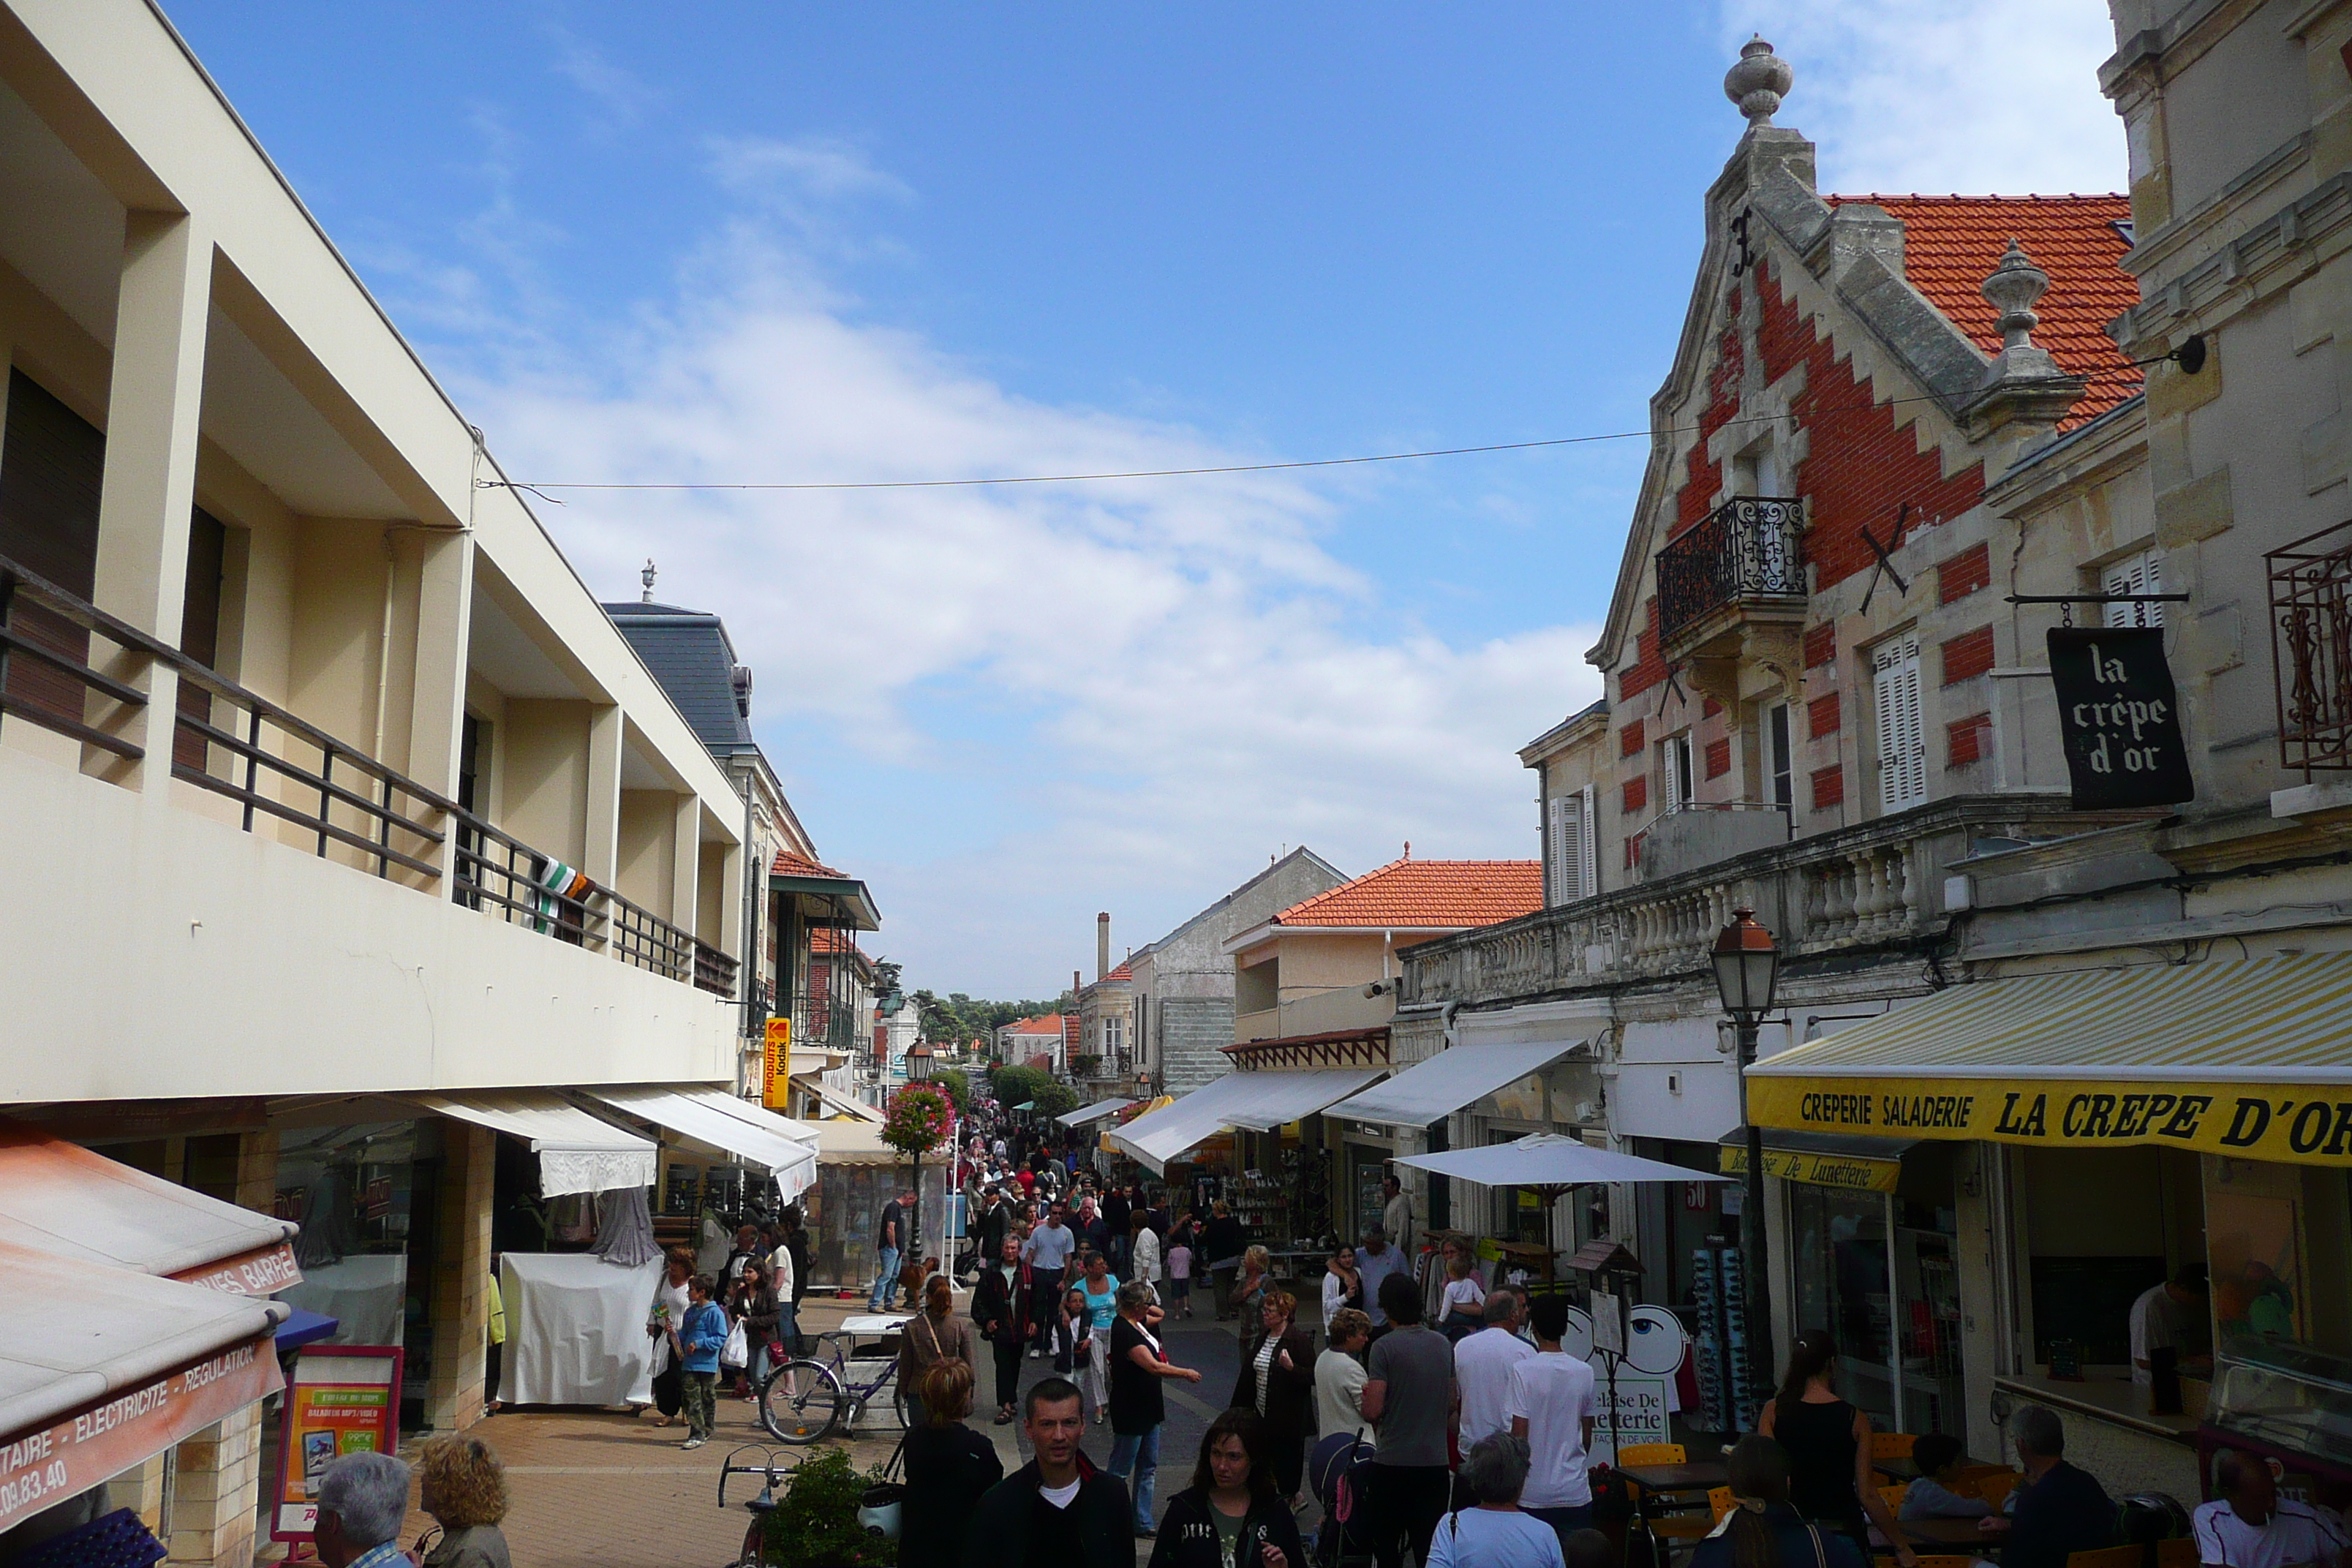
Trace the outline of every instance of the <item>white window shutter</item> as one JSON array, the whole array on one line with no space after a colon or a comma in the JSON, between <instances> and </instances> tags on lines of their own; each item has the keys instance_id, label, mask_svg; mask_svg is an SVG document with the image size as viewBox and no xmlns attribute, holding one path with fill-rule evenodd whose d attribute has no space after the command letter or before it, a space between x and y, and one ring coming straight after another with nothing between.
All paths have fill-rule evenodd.
<instances>
[{"instance_id":1,"label":"white window shutter","mask_svg":"<svg viewBox=\"0 0 2352 1568\"><path fill-rule=\"evenodd\" d=\"M1579 851L1580 897L1596 897L1599 893L1598 795L1597 785L1588 784L1581 790L1580 826Z\"/></svg>"},{"instance_id":2,"label":"white window shutter","mask_svg":"<svg viewBox=\"0 0 2352 1568\"><path fill-rule=\"evenodd\" d=\"M2112 595L2151 595L2162 593L2161 552L2151 548L2110 563L2102 570L2102 592ZM2155 603L2111 603L2102 605L2102 623L2107 626L2123 627L2162 626L2164 606Z\"/></svg>"},{"instance_id":3,"label":"white window shutter","mask_svg":"<svg viewBox=\"0 0 2352 1568\"><path fill-rule=\"evenodd\" d=\"M1918 646L1916 637L1906 637L1880 645L1873 653L1882 811L1894 811L1917 804L1927 797L1927 776Z\"/></svg>"},{"instance_id":4,"label":"white window shutter","mask_svg":"<svg viewBox=\"0 0 2352 1568\"><path fill-rule=\"evenodd\" d=\"M1551 901L1554 905L1564 904L1589 896L1583 866L1588 789L1550 798L1548 858L1549 864Z\"/></svg>"}]
</instances>

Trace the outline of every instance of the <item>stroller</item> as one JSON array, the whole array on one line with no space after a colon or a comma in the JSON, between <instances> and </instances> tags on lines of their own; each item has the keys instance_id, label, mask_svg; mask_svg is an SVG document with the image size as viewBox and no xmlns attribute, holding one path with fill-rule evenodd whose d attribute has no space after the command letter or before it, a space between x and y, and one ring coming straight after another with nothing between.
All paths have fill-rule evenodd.
<instances>
[{"instance_id":1,"label":"stroller","mask_svg":"<svg viewBox=\"0 0 2352 1568\"><path fill-rule=\"evenodd\" d=\"M1337 1433L1318 1440L1307 1458L1307 1481L1318 1501L1323 1518L1309 1549L1315 1568L1359 1568L1376 1560L1368 1492L1374 1446L1359 1433Z\"/></svg>"}]
</instances>

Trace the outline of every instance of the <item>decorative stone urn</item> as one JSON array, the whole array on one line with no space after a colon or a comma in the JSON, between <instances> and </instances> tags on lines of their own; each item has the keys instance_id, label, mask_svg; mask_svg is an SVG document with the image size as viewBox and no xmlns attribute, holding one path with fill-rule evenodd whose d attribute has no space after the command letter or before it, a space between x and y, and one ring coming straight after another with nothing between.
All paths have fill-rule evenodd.
<instances>
[{"instance_id":1,"label":"decorative stone urn","mask_svg":"<svg viewBox=\"0 0 2352 1568\"><path fill-rule=\"evenodd\" d=\"M1772 118L1790 89L1793 79L1793 68L1772 52L1772 46L1757 35L1740 49L1740 60L1727 71L1724 83L1725 93L1754 128L1771 127Z\"/></svg>"}]
</instances>

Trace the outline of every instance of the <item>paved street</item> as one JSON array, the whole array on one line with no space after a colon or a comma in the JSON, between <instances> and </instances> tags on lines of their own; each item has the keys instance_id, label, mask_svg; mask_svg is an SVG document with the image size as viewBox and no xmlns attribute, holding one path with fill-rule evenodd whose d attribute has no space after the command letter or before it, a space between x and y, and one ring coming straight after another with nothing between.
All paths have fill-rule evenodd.
<instances>
[{"instance_id":1,"label":"paved street","mask_svg":"<svg viewBox=\"0 0 2352 1568\"><path fill-rule=\"evenodd\" d=\"M735 1482L724 1511L716 1500L720 1468L739 1445L769 1445L747 1402L721 1397L715 1440L691 1454L678 1447L684 1433L625 1413L580 1410L528 1410L503 1414L472 1429L496 1448L508 1467L513 1508L504 1527L515 1562L535 1568L711 1568L734 1561L746 1526L740 1500L756 1493L756 1483ZM1166 1339L1172 1360L1203 1372L1202 1384L1171 1383L1159 1488L1160 1500L1188 1483L1205 1426L1223 1406L1238 1368L1238 1344L1231 1325L1200 1318L1175 1323ZM990 1424L993 1368L983 1364L975 1428L992 1436L1009 1472L1028 1461L1017 1426ZM804 1323L812 1333L828 1327L864 1304L812 1300L804 1305ZM863 1469L887 1462L896 1432L851 1444L852 1459ZM1097 1463L1108 1460L1111 1442L1106 1426L1090 1428L1084 1448ZM1024 1390L1051 1373L1049 1361L1024 1359ZM432 1525L428 1516L413 1511L402 1538L411 1542ZM787 1464L817 1449L782 1449Z\"/></svg>"}]
</instances>

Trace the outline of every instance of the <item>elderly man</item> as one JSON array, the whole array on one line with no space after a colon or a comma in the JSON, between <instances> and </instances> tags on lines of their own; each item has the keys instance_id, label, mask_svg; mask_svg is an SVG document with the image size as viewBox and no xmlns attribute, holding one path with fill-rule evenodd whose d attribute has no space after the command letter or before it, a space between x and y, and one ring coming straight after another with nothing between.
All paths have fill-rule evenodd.
<instances>
[{"instance_id":1,"label":"elderly man","mask_svg":"<svg viewBox=\"0 0 2352 1568\"><path fill-rule=\"evenodd\" d=\"M1515 1289L1503 1285L1488 1294L1483 1306L1484 1328L1458 1342L1453 1348L1458 1396L1457 1448L1465 1453L1486 1436L1510 1431L1510 1421L1504 1408L1515 1365L1538 1354L1536 1347L1518 1336L1526 1307Z\"/></svg>"},{"instance_id":2,"label":"elderly man","mask_svg":"<svg viewBox=\"0 0 2352 1568\"><path fill-rule=\"evenodd\" d=\"M388 1568L407 1563L396 1542L409 1496L410 1466L379 1452L357 1452L339 1458L327 1466L320 1479L313 1535L317 1554L326 1568Z\"/></svg>"},{"instance_id":3,"label":"elderly man","mask_svg":"<svg viewBox=\"0 0 2352 1568\"><path fill-rule=\"evenodd\" d=\"M2192 1524L2200 1563L2213 1568L2291 1568L2303 1564L2318 1564L2325 1568L2346 1568L2352 1563L2352 1538L2333 1513L2278 1496L2275 1479L2265 1458L2221 1448L2213 1459L2217 1499L2195 1509Z\"/></svg>"},{"instance_id":4,"label":"elderly man","mask_svg":"<svg viewBox=\"0 0 2352 1568\"><path fill-rule=\"evenodd\" d=\"M2029 1403L2011 1415L2008 1428L2025 1476L2013 1493L2011 1518L1987 1517L1979 1527L1988 1534L2006 1534L2002 1558L2004 1568L2064 1568L2071 1553L2116 1545L2116 1510L2095 1477L2065 1461L2063 1423L2053 1410Z\"/></svg>"}]
</instances>

